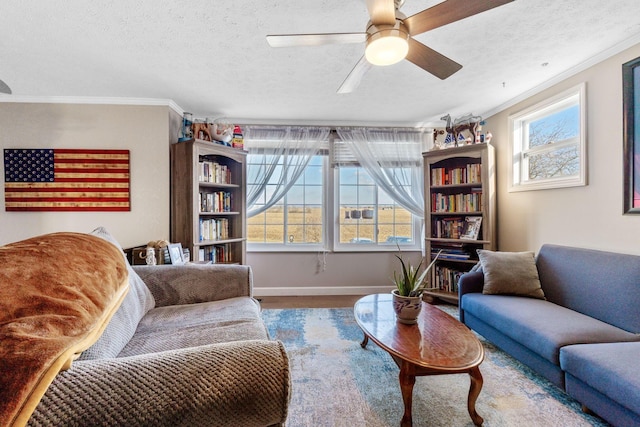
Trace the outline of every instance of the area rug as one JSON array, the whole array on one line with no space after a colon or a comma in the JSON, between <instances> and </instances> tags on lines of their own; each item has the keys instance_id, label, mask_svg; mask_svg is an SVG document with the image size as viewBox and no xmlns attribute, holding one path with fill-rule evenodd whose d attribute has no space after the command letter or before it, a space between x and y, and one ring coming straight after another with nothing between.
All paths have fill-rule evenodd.
<instances>
[{"instance_id":1,"label":"area rug","mask_svg":"<svg viewBox=\"0 0 640 427\"><path fill-rule=\"evenodd\" d=\"M354 319L353 310L349 308L331 309L264 309L263 316L272 337L283 342L290 358L292 382L292 392L287 427L377 427L398 426L402 417L403 407L398 379L399 370L389 355L370 341L365 350L360 346L363 336ZM485 419L484 426L608 426L601 419L583 413L579 404L556 387L479 336L485 348L486 356L480 368L485 382L476 404L477 411ZM469 377L465 374L417 377L413 394L413 426L474 426L467 411L466 401L469 388ZM452 306L438 306L456 317L457 308Z\"/></svg>"}]
</instances>

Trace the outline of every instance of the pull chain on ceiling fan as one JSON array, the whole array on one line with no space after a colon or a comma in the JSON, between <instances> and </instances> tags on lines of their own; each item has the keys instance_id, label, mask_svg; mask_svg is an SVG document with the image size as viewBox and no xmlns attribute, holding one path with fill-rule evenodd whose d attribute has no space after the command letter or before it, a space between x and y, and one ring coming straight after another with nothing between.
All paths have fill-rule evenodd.
<instances>
[{"instance_id":1,"label":"pull chain on ceiling fan","mask_svg":"<svg viewBox=\"0 0 640 427\"><path fill-rule=\"evenodd\" d=\"M428 72L443 80L461 69L461 65L412 38L417 35L514 1L515 0L447 0L413 15L407 18L399 9L404 4L404 0L365 0L370 18L365 32L359 33L290 34L274 35L267 35L267 42L273 47L315 46L330 44L366 43L365 54L356 65L339 88L337 93L347 93L354 90L372 65L390 65L406 59Z\"/></svg>"}]
</instances>

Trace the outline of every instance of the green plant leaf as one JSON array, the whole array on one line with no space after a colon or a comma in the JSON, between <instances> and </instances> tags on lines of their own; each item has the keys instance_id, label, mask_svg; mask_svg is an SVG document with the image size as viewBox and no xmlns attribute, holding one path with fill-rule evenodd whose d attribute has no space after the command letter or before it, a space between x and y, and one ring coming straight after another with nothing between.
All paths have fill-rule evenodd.
<instances>
[{"instance_id":1,"label":"green plant leaf","mask_svg":"<svg viewBox=\"0 0 640 427\"><path fill-rule=\"evenodd\" d=\"M402 273L398 274L394 270L394 277L393 281L398 291L399 295L404 296L420 296L426 287L427 286L422 286L429 272L437 260L442 250L440 250L436 255L427 268L425 268L420 275L420 269L424 260L421 260L416 267L406 263L401 256L396 254L395 256L400 260ZM398 248L400 252L399 245Z\"/></svg>"}]
</instances>

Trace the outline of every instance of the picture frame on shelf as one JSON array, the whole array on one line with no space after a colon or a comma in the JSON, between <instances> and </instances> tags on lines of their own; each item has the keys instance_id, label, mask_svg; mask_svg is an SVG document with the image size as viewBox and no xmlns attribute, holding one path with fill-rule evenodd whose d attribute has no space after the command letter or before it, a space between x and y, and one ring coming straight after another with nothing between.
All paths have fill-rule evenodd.
<instances>
[{"instance_id":1,"label":"picture frame on shelf","mask_svg":"<svg viewBox=\"0 0 640 427\"><path fill-rule=\"evenodd\" d=\"M623 189L624 193L624 214L640 214L640 97L640 57L622 65L623 95L623 147L624 157L623 161L624 167L624 185Z\"/></svg>"},{"instance_id":2,"label":"picture frame on shelf","mask_svg":"<svg viewBox=\"0 0 640 427\"><path fill-rule=\"evenodd\" d=\"M479 236L479 232L481 227L482 221L482 216L466 216L463 228L459 239L468 240L477 240Z\"/></svg>"},{"instance_id":3,"label":"picture frame on shelf","mask_svg":"<svg viewBox=\"0 0 640 427\"><path fill-rule=\"evenodd\" d=\"M183 252L181 243L173 243L168 245L168 249L171 262L172 265L182 265L185 263L183 257Z\"/></svg>"}]
</instances>

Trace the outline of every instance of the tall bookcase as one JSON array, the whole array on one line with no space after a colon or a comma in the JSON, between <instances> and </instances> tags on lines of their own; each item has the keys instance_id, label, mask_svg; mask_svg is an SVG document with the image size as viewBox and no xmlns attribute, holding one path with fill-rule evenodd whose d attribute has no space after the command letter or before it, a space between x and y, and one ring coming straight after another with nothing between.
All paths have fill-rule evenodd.
<instances>
[{"instance_id":1,"label":"tall bookcase","mask_svg":"<svg viewBox=\"0 0 640 427\"><path fill-rule=\"evenodd\" d=\"M440 250L440 254L431 274L431 289L424 293L429 297L453 303L458 303L457 281L460 275L468 271L478 262L477 249L496 250L495 212L496 202L495 179L495 157L494 148L490 144L482 143L431 151L423 153L424 162L425 198L425 237L426 256L429 263Z\"/></svg>"},{"instance_id":2,"label":"tall bookcase","mask_svg":"<svg viewBox=\"0 0 640 427\"><path fill-rule=\"evenodd\" d=\"M171 145L171 241L180 243L190 251L192 261L210 261L216 263L246 264L246 152L241 150L201 140L190 140Z\"/></svg>"}]
</instances>

